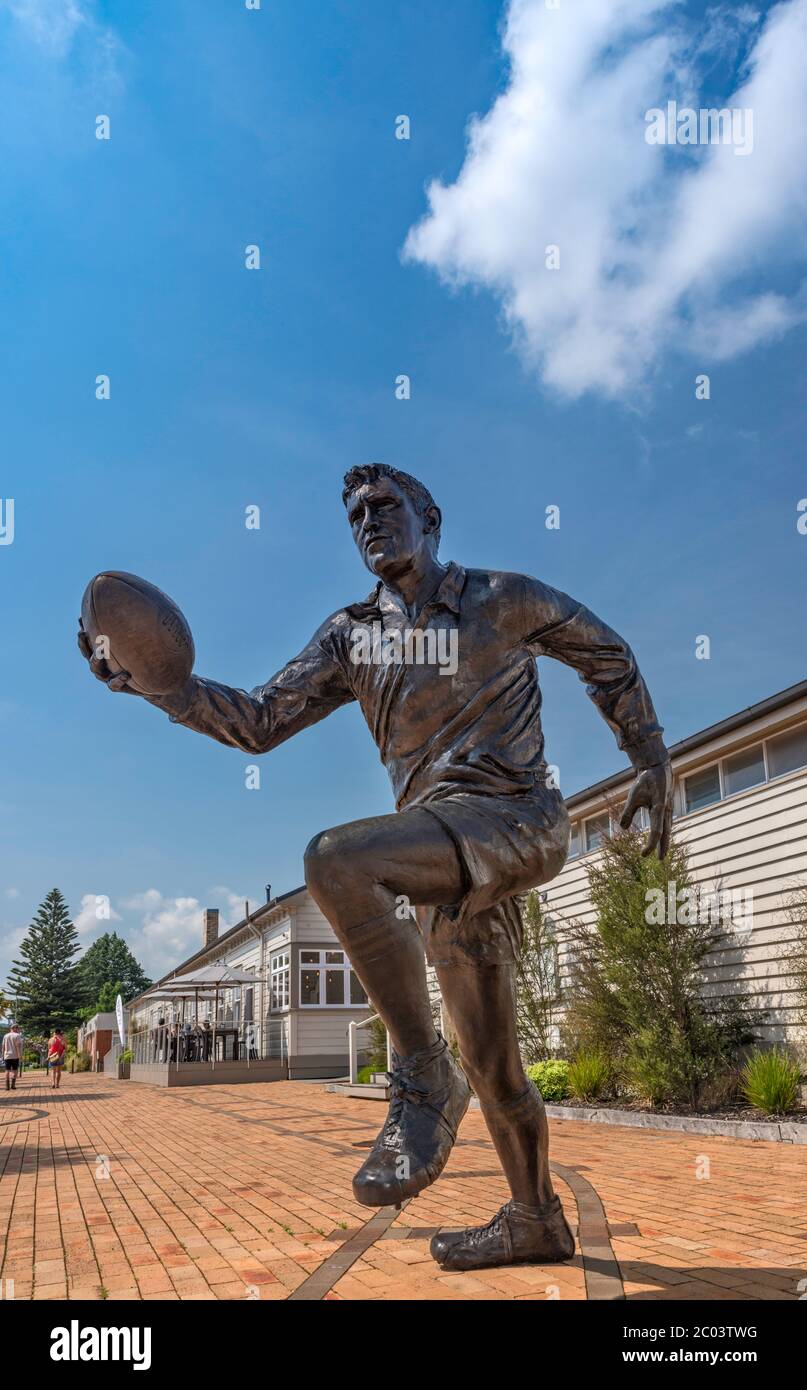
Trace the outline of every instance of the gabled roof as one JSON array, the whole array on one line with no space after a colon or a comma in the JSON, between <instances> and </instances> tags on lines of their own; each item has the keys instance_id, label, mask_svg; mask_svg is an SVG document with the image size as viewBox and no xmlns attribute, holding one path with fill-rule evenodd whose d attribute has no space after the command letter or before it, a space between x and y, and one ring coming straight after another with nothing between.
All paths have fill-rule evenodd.
<instances>
[{"instance_id":1,"label":"gabled roof","mask_svg":"<svg viewBox=\"0 0 807 1390\"><path fill-rule=\"evenodd\" d=\"M284 894L275 897L268 902L263 904L219 936L209 945L205 945L154 983L145 991L128 1001L126 1006L130 1007L156 990L169 979L185 970L194 963L201 963L205 957L211 956L225 943L232 940L248 926L255 924L281 904L307 891L304 885Z\"/></svg>"}]
</instances>

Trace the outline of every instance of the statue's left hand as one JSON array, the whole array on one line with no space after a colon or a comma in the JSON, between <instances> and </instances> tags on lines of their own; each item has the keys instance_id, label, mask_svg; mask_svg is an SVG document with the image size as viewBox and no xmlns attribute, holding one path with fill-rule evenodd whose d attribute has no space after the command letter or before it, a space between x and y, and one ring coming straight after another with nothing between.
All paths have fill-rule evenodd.
<instances>
[{"instance_id":1,"label":"statue's left hand","mask_svg":"<svg viewBox=\"0 0 807 1390\"><path fill-rule=\"evenodd\" d=\"M673 779L670 761L641 771L632 785L620 822L622 829L629 829L636 813L642 807L649 808L650 828L642 853L647 856L657 849L659 859L664 859L668 851L671 829L673 805Z\"/></svg>"}]
</instances>

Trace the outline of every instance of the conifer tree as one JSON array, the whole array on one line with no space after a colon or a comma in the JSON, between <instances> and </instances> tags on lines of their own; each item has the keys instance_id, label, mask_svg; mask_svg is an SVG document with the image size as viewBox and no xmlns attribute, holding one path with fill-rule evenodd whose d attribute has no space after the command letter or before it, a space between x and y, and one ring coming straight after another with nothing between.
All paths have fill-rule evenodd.
<instances>
[{"instance_id":1,"label":"conifer tree","mask_svg":"<svg viewBox=\"0 0 807 1390\"><path fill-rule=\"evenodd\" d=\"M545 914L538 890L530 890L520 904L523 931L521 952L517 963L516 986L517 1028L522 1057L527 1064L547 1059L553 1051L553 1008L559 999L559 978L556 940L552 924Z\"/></svg>"},{"instance_id":2,"label":"conifer tree","mask_svg":"<svg viewBox=\"0 0 807 1390\"><path fill-rule=\"evenodd\" d=\"M81 1001L81 986L74 959L79 947L78 937L65 900L58 889L53 889L41 904L20 948L20 959L13 961L6 988L16 1001L16 1017L25 1032L50 1034L55 1027L68 1027L76 1021Z\"/></svg>"}]
</instances>

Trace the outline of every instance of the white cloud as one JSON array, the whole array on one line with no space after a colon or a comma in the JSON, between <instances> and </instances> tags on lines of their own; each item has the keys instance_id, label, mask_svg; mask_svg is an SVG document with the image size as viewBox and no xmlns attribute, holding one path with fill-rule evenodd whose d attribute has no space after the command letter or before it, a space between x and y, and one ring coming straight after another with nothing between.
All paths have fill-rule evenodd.
<instances>
[{"instance_id":1,"label":"white cloud","mask_svg":"<svg viewBox=\"0 0 807 1390\"><path fill-rule=\"evenodd\" d=\"M805 253L804 219L807 202L807 0L786 0L770 9L763 25L749 6L713 8L690 29L678 6L665 0L583 0L548 10L544 0L510 0L503 43L510 65L509 85L485 116L471 118L465 162L454 184L428 186L429 213L408 235L403 256L433 268L449 285L483 287L496 293L519 352L545 384L572 398L588 390L621 397L642 384L670 351L695 351L701 368L779 336L806 316L803 295L790 298L770 285L772 273L791 268ZM645 112L670 100L682 105L752 108L753 150L739 157L730 145L664 147L645 142ZM707 69L749 48L739 87L719 102L699 97ZM546 247L560 247L560 270L546 269ZM743 287L742 276L754 276L754 291Z\"/></svg>"},{"instance_id":2,"label":"white cloud","mask_svg":"<svg viewBox=\"0 0 807 1390\"><path fill-rule=\"evenodd\" d=\"M168 897L153 888L121 900L119 906L126 911L138 913L141 918L140 925L127 933L129 947L146 972L159 979L203 946L203 906L219 907L220 913L220 932L243 918L244 897L221 885L211 890L204 905L195 897Z\"/></svg>"},{"instance_id":3,"label":"white cloud","mask_svg":"<svg viewBox=\"0 0 807 1390\"><path fill-rule=\"evenodd\" d=\"M0 959L7 963L4 968L4 975L8 973L12 960L18 956L19 949L27 934L29 927L14 927L7 923L3 923L0 929Z\"/></svg>"},{"instance_id":4,"label":"white cloud","mask_svg":"<svg viewBox=\"0 0 807 1390\"><path fill-rule=\"evenodd\" d=\"M7 10L26 33L40 45L58 54L62 54L69 48L78 29L88 23L88 15L77 0L0 0L0 8Z\"/></svg>"},{"instance_id":5,"label":"white cloud","mask_svg":"<svg viewBox=\"0 0 807 1390\"><path fill-rule=\"evenodd\" d=\"M21 896L19 889L12 887L4 890L4 896L11 899L15 899Z\"/></svg>"},{"instance_id":6,"label":"white cloud","mask_svg":"<svg viewBox=\"0 0 807 1390\"><path fill-rule=\"evenodd\" d=\"M33 46L45 58L54 62L82 73L96 94L115 89L122 81L120 66L126 51L114 30L96 17L94 0L0 0L0 11L9 14L14 22L14 29L21 42Z\"/></svg>"},{"instance_id":7,"label":"white cloud","mask_svg":"<svg viewBox=\"0 0 807 1390\"><path fill-rule=\"evenodd\" d=\"M109 922L120 922L122 917L112 908L107 896L91 893L82 895L80 912L72 919L78 935L83 935L89 932L96 932L101 935L111 930Z\"/></svg>"}]
</instances>

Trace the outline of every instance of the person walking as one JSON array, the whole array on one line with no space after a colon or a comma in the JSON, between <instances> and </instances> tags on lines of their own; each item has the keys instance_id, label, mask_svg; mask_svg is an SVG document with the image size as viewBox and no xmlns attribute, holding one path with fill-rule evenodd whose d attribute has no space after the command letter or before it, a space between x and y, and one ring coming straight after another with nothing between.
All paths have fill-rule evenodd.
<instances>
[{"instance_id":1,"label":"person walking","mask_svg":"<svg viewBox=\"0 0 807 1390\"><path fill-rule=\"evenodd\" d=\"M48 1044L48 1067L51 1073L53 1089L59 1089L61 1075L64 1064L65 1045L61 1029L56 1028Z\"/></svg>"},{"instance_id":2,"label":"person walking","mask_svg":"<svg viewBox=\"0 0 807 1390\"><path fill-rule=\"evenodd\" d=\"M10 1031L3 1037L2 1056L5 1070L6 1090L15 1090L21 1064L23 1048L23 1040L21 1031L18 1024L13 1022Z\"/></svg>"}]
</instances>

